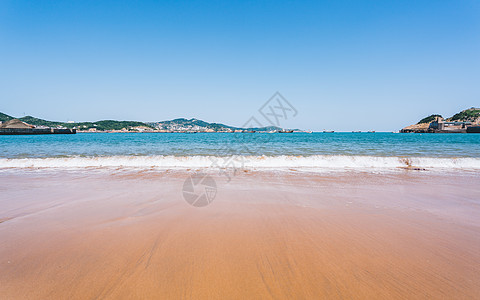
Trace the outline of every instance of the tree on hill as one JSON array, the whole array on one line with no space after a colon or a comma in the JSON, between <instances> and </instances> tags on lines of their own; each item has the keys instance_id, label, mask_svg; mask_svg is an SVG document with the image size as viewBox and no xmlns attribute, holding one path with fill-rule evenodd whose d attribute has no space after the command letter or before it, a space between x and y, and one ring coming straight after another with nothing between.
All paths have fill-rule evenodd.
<instances>
[{"instance_id":1,"label":"tree on hill","mask_svg":"<svg viewBox=\"0 0 480 300\"><path fill-rule=\"evenodd\" d=\"M465 122L469 121L472 122L476 120L476 119L480 117L480 108L473 108L472 106L472 108L462 111L454 115L447 120L450 121L458 121Z\"/></svg>"},{"instance_id":2,"label":"tree on hill","mask_svg":"<svg viewBox=\"0 0 480 300\"><path fill-rule=\"evenodd\" d=\"M151 128L153 127L142 122L134 121L124 121L106 120L102 120L104 121L100 121L92 123L91 124L97 126L93 126L99 130L120 130L124 128L137 127L141 126Z\"/></svg>"},{"instance_id":3,"label":"tree on hill","mask_svg":"<svg viewBox=\"0 0 480 300\"><path fill-rule=\"evenodd\" d=\"M10 121L8 120L14 119L13 117L5 114L4 113L0 113L0 121L3 122Z\"/></svg>"},{"instance_id":4,"label":"tree on hill","mask_svg":"<svg viewBox=\"0 0 480 300\"><path fill-rule=\"evenodd\" d=\"M86 130L94 128L99 131L112 130L122 130L123 128L130 130L135 127L144 127L153 129L157 127L161 129L166 129L169 127L173 127L173 131L177 130L175 127L183 127L179 131L189 130L187 129L190 128L198 127L215 131L242 130L267 131L277 131L282 128L271 126L256 128L242 128L230 126L220 123L209 123L201 120L180 118L167 121L147 123L136 121L126 121L106 120L102 120L94 122L81 122L69 123L54 121L50 121L29 116L25 116L18 119L24 122L35 126L58 127L74 128L81 130ZM15 118L14 117L1 113L0 114L0 121L5 122Z\"/></svg>"},{"instance_id":5,"label":"tree on hill","mask_svg":"<svg viewBox=\"0 0 480 300\"><path fill-rule=\"evenodd\" d=\"M37 118L30 116L26 116L18 119L26 123L38 126L42 126L55 127L63 124L61 122L49 121Z\"/></svg>"},{"instance_id":6,"label":"tree on hill","mask_svg":"<svg viewBox=\"0 0 480 300\"><path fill-rule=\"evenodd\" d=\"M433 114L420 120L417 124L421 124L430 123L436 120L438 116L439 117L442 118L442 116L438 114Z\"/></svg>"}]
</instances>

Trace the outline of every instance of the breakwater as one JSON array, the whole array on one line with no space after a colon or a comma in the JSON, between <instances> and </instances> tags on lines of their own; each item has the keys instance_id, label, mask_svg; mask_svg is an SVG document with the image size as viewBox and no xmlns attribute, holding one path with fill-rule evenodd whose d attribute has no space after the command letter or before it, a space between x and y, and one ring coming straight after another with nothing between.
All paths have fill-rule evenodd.
<instances>
[{"instance_id":1,"label":"breakwater","mask_svg":"<svg viewBox=\"0 0 480 300\"><path fill-rule=\"evenodd\" d=\"M0 135L26 135L47 134L74 134L76 133L76 129L70 129L64 128L66 129L48 128L0 128Z\"/></svg>"}]
</instances>

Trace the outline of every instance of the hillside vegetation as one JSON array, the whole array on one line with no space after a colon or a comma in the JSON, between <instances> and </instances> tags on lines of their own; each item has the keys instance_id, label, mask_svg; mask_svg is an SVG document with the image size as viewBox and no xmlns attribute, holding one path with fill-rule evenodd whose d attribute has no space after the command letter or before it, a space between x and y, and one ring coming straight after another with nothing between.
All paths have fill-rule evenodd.
<instances>
[{"instance_id":1,"label":"hillside vegetation","mask_svg":"<svg viewBox=\"0 0 480 300\"><path fill-rule=\"evenodd\" d=\"M152 126L142 122L134 121L126 121L104 120L99 121L95 122L80 122L70 123L54 121L50 121L30 116L25 116L18 119L26 123L37 126L43 126L55 128L57 127L76 128L82 130L87 130L91 128L95 128L98 130L120 130L124 128L129 129L129 128L142 126L144 127L153 128ZM4 113L0 113L0 121L4 122L10 120L15 118Z\"/></svg>"},{"instance_id":2,"label":"hillside vegetation","mask_svg":"<svg viewBox=\"0 0 480 300\"><path fill-rule=\"evenodd\" d=\"M472 108L467 109L455 114L451 117L446 119L446 121L468 122L476 122L480 121L480 108L476 108L472 107ZM440 115L438 114L433 114L420 120L417 124L428 124L436 120L437 116L438 117L444 118Z\"/></svg>"},{"instance_id":3,"label":"hillside vegetation","mask_svg":"<svg viewBox=\"0 0 480 300\"><path fill-rule=\"evenodd\" d=\"M470 122L474 125L480 125L480 108L473 107L468 109L467 109L453 115L452 117L445 119L445 121L450 122L454 121L459 122ZM402 132L431 132L429 128L431 123L435 121L438 118L444 118L438 114L433 114L429 116L422 119L417 123L406 127L400 130Z\"/></svg>"},{"instance_id":4,"label":"hillside vegetation","mask_svg":"<svg viewBox=\"0 0 480 300\"><path fill-rule=\"evenodd\" d=\"M436 120L438 118L436 117L444 118L440 115L436 114L433 114L429 116L424 118L417 123L417 124L421 124L430 123Z\"/></svg>"},{"instance_id":5,"label":"hillside vegetation","mask_svg":"<svg viewBox=\"0 0 480 300\"><path fill-rule=\"evenodd\" d=\"M0 120L1 122L5 122L10 120L14 118L10 116L0 112Z\"/></svg>"},{"instance_id":6,"label":"hillside vegetation","mask_svg":"<svg viewBox=\"0 0 480 300\"><path fill-rule=\"evenodd\" d=\"M200 120L193 118L191 119L179 118L173 120L158 122L148 123L156 128L163 130L174 130L180 128L191 130L195 130L195 128L208 129L215 131L236 130L261 131L274 131L282 129L274 126L245 128L231 126L219 123L211 123Z\"/></svg>"},{"instance_id":7,"label":"hillside vegetation","mask_svg":"<svg viewBox=\"0 0 480 300\"><path fill-rule=\"evenodd\" d=\"M137 127L143 127L170 131L174 132L193 131L197 130L201 131L207 129L214 131L237 130L271 131L280 130L281 128L272 126L257 128L242 128L230 126L219 123L209 123L201 120L180 118L166 121L148 123L136 121L128 121L102 120L94 122L80 122L70 123L44 120L31 116L25 116L18 119L26 123L37 126L43 126L55 128L58 127L75 128L79 130L88 130L94 128L99 131L130 129ZM0 121L4 122L15 118L14 117L1 113L0 114Z\"/></svg>"},{"instance_id":8,"label":"hillside vegetation","mask_svg":"<svg viewBox=\"0 0 480 300\"><path fill-rule=\"evenodd\" d=\"M449 121L456 121L469 122L467 121L474 122L480 118L480 108L476 108L472 107L472 108L462 111L458 113L447 119Z\"/></svg>"}]
</instances>

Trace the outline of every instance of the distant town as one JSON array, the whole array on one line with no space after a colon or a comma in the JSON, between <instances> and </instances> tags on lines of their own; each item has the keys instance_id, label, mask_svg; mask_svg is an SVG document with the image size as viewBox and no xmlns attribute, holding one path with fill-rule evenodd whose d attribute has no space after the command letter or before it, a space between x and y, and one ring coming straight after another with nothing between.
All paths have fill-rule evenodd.
<instances>
[{"instance_id":1,"label":"distant town","mask_svg":"<svg viewBox=\"0 0 480 300\"><path fill-rule=\"evenodd\" d=\"M218 123L211 123L196 119L190 119L180 118L172 120L157 122L103 120L95 122L78 122L70 121L64 122L50 121L29 116L18 118L13 117L0 112L0 134L27 134L58 133L109 132L113 133L130 132L148 132L181 133L199 133L214 132L237 133L247 133L260 132L279 133L306 132L298 129L286 129L274 126L258 127L252 127L246 128L230 126Z\"/></svg>"}]
</instances>

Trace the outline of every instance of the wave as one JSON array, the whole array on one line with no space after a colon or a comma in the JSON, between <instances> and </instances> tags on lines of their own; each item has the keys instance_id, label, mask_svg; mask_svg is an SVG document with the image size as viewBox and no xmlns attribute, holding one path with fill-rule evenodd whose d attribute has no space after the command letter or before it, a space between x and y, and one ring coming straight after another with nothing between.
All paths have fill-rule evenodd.
<instances>
[{"instance_id":1,"label":"wave","mask_svg":"<svg viewBox=\"0 0 480 300\"><path fill-rule=\"evenodd\" d=\"M230 156L226 157L212 156L123 156L42 158L0 159L0 168L86 168L90 167L103 168L147 168L170 169L213 168L280 169L303 169L307 170L330 169L384 169L407 168L438 169L463 169L480 170L480 158L444 158L422 157L391 157L369 156L325 155L314 155L312 156Z\"/></svg>"}]
</instances>

